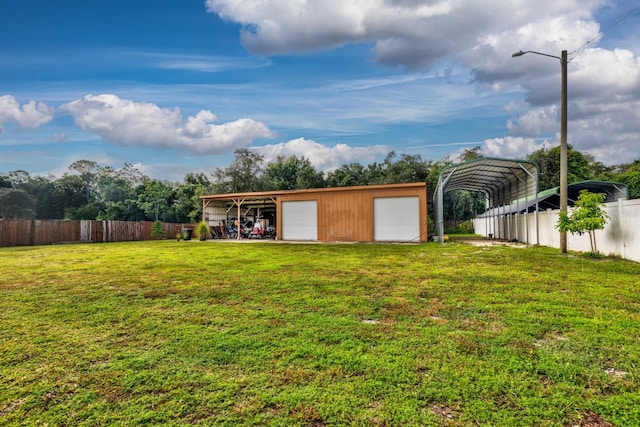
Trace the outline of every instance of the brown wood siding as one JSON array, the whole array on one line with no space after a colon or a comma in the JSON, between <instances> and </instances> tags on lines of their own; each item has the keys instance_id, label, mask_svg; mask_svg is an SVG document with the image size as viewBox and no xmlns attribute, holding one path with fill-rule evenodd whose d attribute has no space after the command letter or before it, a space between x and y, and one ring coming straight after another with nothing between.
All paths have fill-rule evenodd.
<instances>
[{"instance_id":1,"label":"brown wood siding","mask_svg":"<svg viewBox=\"0 0 640 427\"><path fill-rule=\"evenodd\" d=\"M419 197L420 215L420 241L427 241L427 195L426 184L412 186L407 186L383 188L377 187L370 189L359 187L352 190L341 188L334 191L329 190L304 193L281 194L277 201L278 212L281 212L282 201L296 201L313 200L317 201L318 217L318 240L330 242L339 241L362 242L370 242L374 240L373 198L392 197ZM277 215L277 226L278 238L281 239L282 222L281 215Z\"/></svg>"},{"instance_id":2,"label":"brown wood siding","mask_svg":"<svg viewBox=\"0 0 640 427\"><path fill-rule=\"evenodd\" d=\"M359 192L347 192L332 194L322 194L318 201L318 238L323 241L369 241L373 240L373 227L372 200L370 192L357 191Z\"/></svg>"}]
</instances>

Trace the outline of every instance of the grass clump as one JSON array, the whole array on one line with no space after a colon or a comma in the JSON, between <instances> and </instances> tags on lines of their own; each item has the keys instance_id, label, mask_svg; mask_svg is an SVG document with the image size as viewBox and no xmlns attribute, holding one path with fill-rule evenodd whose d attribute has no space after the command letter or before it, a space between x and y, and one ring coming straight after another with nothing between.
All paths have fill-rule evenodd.
<instances>
[{"instance_id":1,"label":"grass clump","mask_svg":"<svg viewBox=\"0 0 640 427\"><path fill-rule=\"evenodd\" d=\"M128 425L151 424L186 425L344 425L381 426L430 425L569 426L594 417L619 425L640 425L639 361L640 355L638 264L616 259L601 261L565 256L550 248L476 247L459 243L415 245L363 245L199 243L164 241L0 249L0 425Z\"/></svg>"}]
</instances>

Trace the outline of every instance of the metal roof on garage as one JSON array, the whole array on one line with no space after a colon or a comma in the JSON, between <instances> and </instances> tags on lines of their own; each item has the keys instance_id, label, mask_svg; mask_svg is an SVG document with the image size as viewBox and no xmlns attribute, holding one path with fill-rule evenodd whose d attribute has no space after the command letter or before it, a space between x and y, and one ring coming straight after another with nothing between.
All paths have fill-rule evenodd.
<instances>
[{"instance_id":1,"label":"metal roof on garage","mask_svg":"<svg viewBox=\"0 0 640 427\"><path fill-rule=\"evenodd\" d=\"M294 194L304 194L326 192L344 192L364 190L371 190L395 188L408 188L423 187L427 184L423 182L416 182L412 183L388 184L381 184L361 186L329 187L289 190L280 190L256 192L226 193L222 194L204 195L198 197L204 201L218 201L233 202L240 199L244 202L251 202L260 203L264 201L274 201L280 196Z\"/></svg>"},{"instance_id":2,"label":"metal roof on garage","mask_svg":"<svg viewBox=\"0 0 640 427\"><path fill-rule=\"evenodd\" d=\"M444 230L443 203L444 193L456 190L463 190L479 192L485 195L487 209L504 206L515 200L524 199L527 204L532 200L537 200L539 173L539 169L536 163L530 161L495 158L481 158L474 160L445 167L440 174L434 197L434 212L438 236L441 242L444 242Z\"/></svg>"}]
</instances>

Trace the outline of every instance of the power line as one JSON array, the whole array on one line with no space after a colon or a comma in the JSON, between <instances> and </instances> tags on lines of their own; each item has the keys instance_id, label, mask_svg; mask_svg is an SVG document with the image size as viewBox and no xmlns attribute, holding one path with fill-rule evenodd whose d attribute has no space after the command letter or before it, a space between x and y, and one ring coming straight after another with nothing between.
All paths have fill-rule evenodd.
<instances>
[{"instance_id":1,"label":"power line","mask_svg":"<svg viewBox=\"0 0 640 427\"><path fill-rule=\"evenodd\" d=\"M601 31L596 36L589 40L579 48L569 53L569 55L573 55L569 62L576 58L579 54L583 50L594 41L602 36L610 30L619 24L627 18L639 10L640 10L640 6L637 6L627 11L623 16L622 16L610 25Z\"/></svg>"}]
</instances>

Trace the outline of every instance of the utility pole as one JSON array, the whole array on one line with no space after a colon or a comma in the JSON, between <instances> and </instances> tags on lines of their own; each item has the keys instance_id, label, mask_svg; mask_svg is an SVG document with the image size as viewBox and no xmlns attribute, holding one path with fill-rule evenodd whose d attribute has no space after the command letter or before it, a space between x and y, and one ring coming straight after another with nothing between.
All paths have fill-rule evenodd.
<instances>
[{"instance_id":1,"label":"utility pole","mask_svg":"<svg viewBox=\"0 0 640 427\"><path fill-rule=\"evenodd\" d=\"M561 54L562 81L561 98L561 123L560 178L560 215L567 215L568 183L568 147L567 141L568 103L567 69L568 61L567 50L563 50ZM567 231L560 231L560 253L567 253Z\"/></svg>"},{"instance_id":2,"label":"utility pole","mask_svg":"<svg viewBox=\"0 0 640 427\"><path fill-rule=\"evenodd\" d=\"M568 150L567 136L568 130L567 126L568 118L568 94L567 75L568 55L566 50L563 50L560 57L553 55L532 51L520 51L512 54L512 57L518 57L530 53L549 57L559 59L561 64L561 126L560 149L560 180L559 184L560 190L560 215L567 215L568 185L568 168L567 164ZM566 231L560 231L560 243L559 245L561 253L567 253L567 235Z\"/></svg>"}]
</instances>

